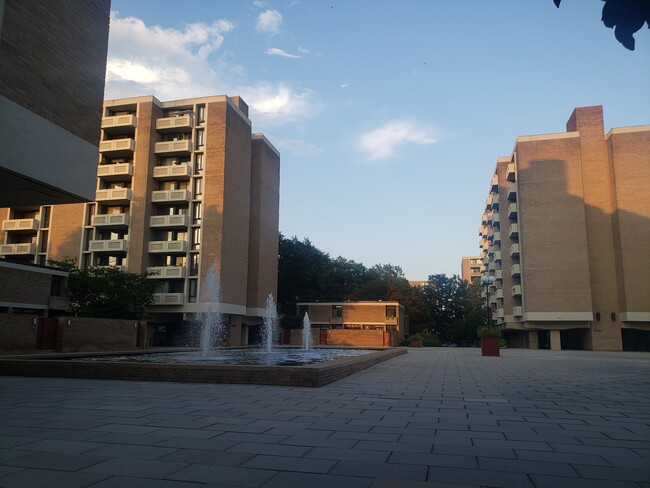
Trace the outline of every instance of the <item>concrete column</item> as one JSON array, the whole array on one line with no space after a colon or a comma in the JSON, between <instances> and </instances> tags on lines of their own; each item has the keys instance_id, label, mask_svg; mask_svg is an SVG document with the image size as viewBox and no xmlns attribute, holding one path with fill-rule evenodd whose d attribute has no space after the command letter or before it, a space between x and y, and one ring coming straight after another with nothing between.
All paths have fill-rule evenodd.
<instances>
[{"instance_id":1,"label":"concrete column","mask_svg":"<svg viewBox=\"0 0 650 488\"><path fill-rule=\"evenodd\" d=\"M551 330L550 333L550 340L551 350L561 350L561 340L560 331L558 330Z\"/></svg>"}]
</instances>

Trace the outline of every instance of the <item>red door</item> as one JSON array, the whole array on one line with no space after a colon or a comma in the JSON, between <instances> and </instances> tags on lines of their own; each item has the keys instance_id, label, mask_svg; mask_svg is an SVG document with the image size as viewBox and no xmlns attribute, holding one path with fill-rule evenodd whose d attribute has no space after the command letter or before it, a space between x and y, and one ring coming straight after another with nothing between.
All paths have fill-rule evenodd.
<instances>
[{"instance_id":1,"label":"red door","mask_svg":"<svg viewBox=\"0 0 650 488\"><path fill-rule=\"evenodd\" d=\"M322 345L327 345L327 334L328 330L326 329L320 329L320 336L319 343Z\"/></svg>"},{"instance_id":2,"label":"red door","mask_svg":"<svg viewBox=\"0 0 650 488\"><path fill-rule=\"evenodd\" d=\"M56 336L57 320L56 318L39 318L37 330L37 349L54 349Z\"/></svg>"}]
</instances>

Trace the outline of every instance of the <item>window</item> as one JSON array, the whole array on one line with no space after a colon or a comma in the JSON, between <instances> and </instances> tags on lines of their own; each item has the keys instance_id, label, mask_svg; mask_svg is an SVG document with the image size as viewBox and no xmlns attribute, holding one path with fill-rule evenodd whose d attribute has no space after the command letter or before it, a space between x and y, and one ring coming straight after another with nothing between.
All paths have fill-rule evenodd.
<instances>
[{"instance_id":1,"label":"window","mask_svg":"<svg viewBox=\"0 0 650 488\"><path fill-rule=\"evenodd\" d=\"M202 202L198 202L193 204L193 223L196 224L200 224L202 220Z\"/></svg>"},{"instance_id":2,"label":"window","mask_svg":"<svg viewBox=\"0 0 650 488\"><path fill-rule=\"evenodd\" d=\"M386 317L389 318L394 318L398 315L397 314L396 306L386 306Z\"/></svg>"},{"instance_id":3,"label":"window","mask_svg":"<svg viewBox=\"0 0 650 488\"><path fill-rule=\"evenodd\" d=\"M205 145L205 131L202 129L200 129L196 131L196 147L199 148L203 148Z\"/></svg>"},{"instance_id":4,"label":"window","mask_svg":"<svg viewBox=\"0 0 650 488\"><path fill-rule=\"evenodd\" d=\"M202 153L198 153L196 154L195 155L195 165L194 169L196 174L202 173L204 169L204 156Z\"/></svg>"},{"instance_id":5,"label":"window","mask_svg":"<svg viewBox=\"0 0 650 488\"><path fill-rule=\"evenodd\" d=\"M189 289L189 302L194 303L197 301L197 279L193 279L188 281Z\"/></svg>"},{"instance_id":6,"label":"window","mask_svg":"<svg viewBox=\"0 0 650 488\"><path fill-rule=\"evenodd\" d=\"M195 198L197 196L202 195L203 189L203 179L201 178L197 178L195 179L194 180L194 194Z\"/></svg>"},{"instance_id":7,"label":"window","mask_svg":"<svg viewBox=\"0 0 650 488\"><path fill-rule=\"evenodd\" d=\"M48 239L48 232L47 230L43 230L40 234L40 238L39 251L41 253L46 253L47 251Z\"/></svg>"},{"instance_id":8,"label":"window","mask_svg":"<svg viewBox=\"0 0 650 488\"><path fill-rule=\"evenodd\" d=\"M201 124L205 122L205 113L206 109L205 105L198 105L197 108L197 121L200 125Z\"/></svg>"},{"instance_id":9,"label":"window","mask_svg":"<svg viewBox=\"0 0 650 488\"><path fill-rule=\"evenodd\" d=\"M51 206L43 206L41 209L41 214L40 218L41 222L40 223L42 228L47 228L51 225L50 224Z\"/></svg>"},{"instance_id":10,"label":"window","mask_svg":"<svg viewBox=\"0 0 650 488\"><path fill-rule=\"evenodd\" d=\"M199 268L200 258L198 253L192 253L191 256L190 275L194 276L198 276Z\"/></svg>"},{"instance_id":11,"label":"window","mask_svg":"<svg viewBox=\"0 0 650 488\"><path fill-rule=\"evenodd\" d=\"M193 228L192 233L192 250L196 250L200 249L201 237L201 228Z\"/></svg>"},{"instance_id":12,"label":"window","mask_svg":"<svg viewBox=\"0 0 650 488\"><path fill-rule=\"evenodd\" d=\"M337 318L341 318L342 316L342 306L338 306L334 305L333 307L332 305L332 317Z\"/></svg>"},{"instance_id":13,"label":"window","mask_svg":"<svg viewBox=\"0 0 650 488\"><path fill-rule=\"evenodd\" d=\"M92 218L95 213L95 206L97 206L93 203L86 205L86 226L90 226L92 222Z\"/></svg>"}]
</instances>

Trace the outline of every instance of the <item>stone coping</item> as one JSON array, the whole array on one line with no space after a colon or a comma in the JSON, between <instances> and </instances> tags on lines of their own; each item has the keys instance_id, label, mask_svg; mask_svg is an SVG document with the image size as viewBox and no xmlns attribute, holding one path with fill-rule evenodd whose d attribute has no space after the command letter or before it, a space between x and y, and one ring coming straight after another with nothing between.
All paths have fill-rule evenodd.
<instances>
[{"instance_id":1,"label":"stone coping","mask_svg":"<svg viewBox=\"0 0 650 488\"><path fill-rule=\"evenodd\" d=\"M319 387L370 367L378 363L406 353L406 348L394 348L376 349L367 355L338 359L333 361L297 366L229 365L176 364L94 361L65 361L72 358L187 351L187 348L130 351L105 351L94 353L64 353L0 357L0 376L27 376L107 379L123 380L255 384L309 387Z\"/></svg>"}]
</instances>

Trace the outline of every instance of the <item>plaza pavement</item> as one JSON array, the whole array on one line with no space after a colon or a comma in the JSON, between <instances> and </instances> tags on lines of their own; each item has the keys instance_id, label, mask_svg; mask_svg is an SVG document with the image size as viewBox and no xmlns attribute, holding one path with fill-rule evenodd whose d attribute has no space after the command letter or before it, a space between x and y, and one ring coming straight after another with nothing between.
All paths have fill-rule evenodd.
<instances>
[{"instance_id":1,"label":"plaza pavement","mask_svg":"<svg viewBox=\"0 0 650 488\"><path fill-rule=\"evenodd\" d=\"M553 488L650 487L650 353L610 353L578 351L503 350L500 358L480 357L480 349L418 349L321 388L265 386L0 377L0 487L187 488L237 486L290 488L347 487L520 487Z\"/></svg>"}]
</instances>

